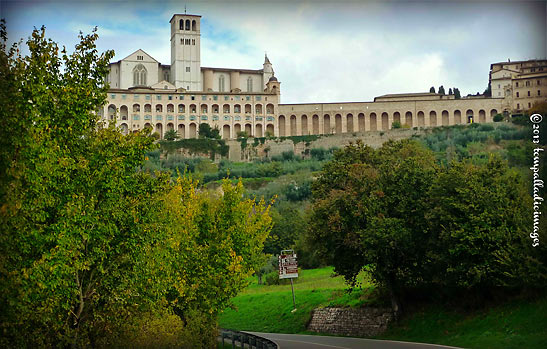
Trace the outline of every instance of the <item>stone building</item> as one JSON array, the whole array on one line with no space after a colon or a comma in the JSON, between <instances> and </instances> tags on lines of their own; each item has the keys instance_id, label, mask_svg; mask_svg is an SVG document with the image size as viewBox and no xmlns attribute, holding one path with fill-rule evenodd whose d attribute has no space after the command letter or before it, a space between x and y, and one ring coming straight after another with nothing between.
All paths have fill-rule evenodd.
<instances>
[{"instance_id":1,"label":"stone building","mask_svg":"<svg viewBox=\"0 0 547 349\"><path fill-rule=\"evenodd\" d=\"M504 108L508 109L515 113L519 114L531 108L535 103L547 100L547 60L530 60L526 61L511 61L495 63L491 64L490 71L490 83L493 98L504 98Z\"/></svg>"},{"instance_id":2,"label":"stone building","mask_svg":"<svg viewBox=\"0 0 547 349\"><path fill-rule=\"evenodd\" d=\"M261 70L201 67L200 52L200 16L185 14L174 14L170 20L171 36L171 65L162 64L140 49L120 61L110 64L108 103L98 112L103 119L113 121L127 134L149 126L162 137L167 130L176 130L181 138L196 138L200 123L207 123L219 129L222 137L227 139L236 138L239 132L245 131L250 136L260 137L268 135L279 136L343 133L389 130L396 121L409 127L425 127L476 122L491 122L493 116L499 113L507 114L524 106L535 93L545 97L545 75L539 77L524 64L519 65L520 73L516 74L515 64L501 69L493 65L491 70L492 98L468 98L456 99L452 96L429 93L392 94L377 97L371 102L284 104L280 103L280 83L274 75L273 65L266 55ZM539 84L537 91L530 89L527 93L520 89L527 84ZM507 93L510 80L515 97Z\"/></svg>"}]
</instances>

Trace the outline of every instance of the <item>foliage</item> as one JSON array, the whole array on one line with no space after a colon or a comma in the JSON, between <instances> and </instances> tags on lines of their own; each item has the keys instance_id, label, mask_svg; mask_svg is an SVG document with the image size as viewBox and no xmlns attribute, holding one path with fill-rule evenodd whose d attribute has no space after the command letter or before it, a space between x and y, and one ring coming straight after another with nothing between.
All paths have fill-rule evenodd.
<instances>
[{"instance_id":1,"label":"foliage","mask_svg":"<svg viewBox=\"0 0 547 349\"><path fill-rule=\"evenodd\" d=\"M483 165L453 162L447 167L438 167L432 153L412 141L406 140L398 142L387 142L378 151L360 144L350 145L336 154L334 159L325 165L323 171L313 186L313 212L309 221L308 239L326 263L334 265L336 271L352 283L360 270L367 266L375 280L391 291L393 310L398 311L400 296L407 290L418 287L442 286L445 292L464 288L485 292L498 287L516 287L520 281L520 286L539 287L545 283L546 277L543 248L531 249L525 229L530 226L531 200L519 175L497 158L492 158Z\"/></svg>"},{"instance_id":2,"label":"foliage","mask_svg":"<svg viewBox=\"0 0 547 349\"><path fill-rule=\"evenodd\" d=\"M401 122L399 121L394 121L392 124L392 129L397 129L402 128Z\"/></svg>"},{"instance_id":3,"label":"foliage","mask_svg":"<svg viewBox=\"0 0 547 349\"><path fill-rule=\"evenodd\" d=\"M264 245L264 252L270 254L279 254L281 250L292 248L296 239L304 233L306 226L303 214L298 208L299 207L288 203L282 203L277 206L272 208L271 215L273 223L273 227L269 236Z\"/></svg>"},{"instance_id":4,"label":"foliage","mask_svg":"<svg viewBox=\"0 0 547 349\"><path fill-rule=\"evenodd\" d=\"M105 79L113 52L99 54L95 47L98 34L82 35L73 54L69 55L52 41L45 39L45 29L35 30L27 43L31 55L21 58L18 45L6 53L6 36L3 24L0 31L3 40L0 56L0 99L5 108L1 109L3 147L0 151L0 308L1 346L6 347L110 347L118 344L131 347L174 343L184 347L208 346L215 341L216 315L245 284L247 279L260 264L263 243L271 227L268 205L243 198L243 187L225 182L221 194L213 195L198 191L195 182L186 177L173 184L165 173L139 171L147 152L151 158L160 159L149 130L124 136L113 126L100 125L96 110L105 103L108 86ZM155 343L150 331L156 336L160 333L167 342ZM176 315L180 321L164 322ZM150 327L149 331L141 331L142 327Z\"/></svg>"},{"instance_id":5,"label":"foliage","mask_svg":"<svg viewBox=\"0 0 547 349\"><path fill-rule=\"evenodd\" d=\"M216 154L223 156L227 156L229 149L224 140L219 139L201 138L195 139L181 139L174 141L160 141L159 143L162 150L167 153L172 153L179 149L183 149L187 150L191 154L208 154L211 159L214 159Z\"/></svg>"},{"instance_id":6,"label":"foliage","mask_svg":"<svg viewBox=\"0 0 547 349\"><path fill-rule=\"evenodd\" d=\"M496 114L493 118L494 123L495 122L498 122L503 121L503 115L499 114Z\"/></svg>"},{"instance_id":7,"label":"foliage","mask_svg":"<svg viewBox=\"0 0 547 349\"><path fill-rule=\"evenodd\" d=\"M173 129L169 129L171 130L166 131L164 135L164 139L168 140L169 141L175 140L175 139L179 138L177 132Z\"/></svg>"},{"instance_id":8,"label":"foliage","mask_svg":"<svg viewBox=\"0 0 547 349\"><path fill-rule=\"evenodd\" d=\"M218 128L218 127L213 128L207 123L201 123L200 125L199 123L199 128L198 135L199 133L199 138L214 139L221 139L220 132Z\"/></svg>"}]
</instances>

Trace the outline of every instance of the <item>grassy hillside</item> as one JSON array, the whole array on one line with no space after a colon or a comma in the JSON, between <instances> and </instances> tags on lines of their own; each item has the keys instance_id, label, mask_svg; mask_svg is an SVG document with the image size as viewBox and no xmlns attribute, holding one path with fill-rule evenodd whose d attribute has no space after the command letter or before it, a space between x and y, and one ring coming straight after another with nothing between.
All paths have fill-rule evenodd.
<instances>
[{"instance_id":1,"label":"grassy hillside","mask_svg":"<svg viewBox=\"0 0 547 349\"><path fill-rule=\"evenodd\" d=\"M536 301L518 300L485 309L471 311L453 310L444 306L432 305L412 310L397 324L393 324L387 333L377 338L441 344L470 348L547 348L547 297ZM314 308L327 306L352 307L359 307L369 303L378 304L373 285L362 274L363 286L348 294L342 277L332 277L332 267L302 271L301 276L295 284L297 310L293 312L290 284L269 286L258 285L255 278L246 290L234 299L235 309L227 309L219 318L219 327L241 330L284 333L307 333L306 326Z\"/></svg>"}]
</instances>

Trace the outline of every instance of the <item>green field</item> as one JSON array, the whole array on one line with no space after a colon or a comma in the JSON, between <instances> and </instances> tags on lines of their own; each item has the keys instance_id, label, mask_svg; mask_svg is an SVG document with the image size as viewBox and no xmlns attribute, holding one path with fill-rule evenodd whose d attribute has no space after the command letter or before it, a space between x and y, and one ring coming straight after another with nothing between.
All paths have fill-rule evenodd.
<instances>
[{"instance_id":1,"label":"green field","mask_svg":"<svg viewBox=\"0 0 547 349\"><path fill-rule=\"evenodd\" d=\"M547 297L533 301L525 300L513 301L486 309L466 312L451 309L438 305L428 305L412 312L378 338L440 344L471 348L547 348ZM332 267L301 271L299 280L294 284L296 296L297 310L293 312L291 285L258 285L255 277L246 290L233 300L236 310L227 308L219 318L219 327L237 330L284 333L307 333L306 326L314 308L329 306L347 306L358 307L368 303L378 303L373 292L374 286L361 274L362 288L349 293L342 277L332 277Z\"/></svg>"}]
</instances>

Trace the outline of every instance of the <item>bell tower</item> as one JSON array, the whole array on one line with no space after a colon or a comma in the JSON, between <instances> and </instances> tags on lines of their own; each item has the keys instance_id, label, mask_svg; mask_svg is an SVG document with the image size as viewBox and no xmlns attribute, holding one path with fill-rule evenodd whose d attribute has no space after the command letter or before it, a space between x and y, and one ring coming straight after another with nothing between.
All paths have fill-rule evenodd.
<instances>
[{"instance_id":1,"label":"bell tower","mask_svg":"<svg viewBox=\"0 0 547 349\"><path fill-rule=\"evenodd\" d=\"M201 16L185 14L174 14L170 21L171 29L171 68L170 73L171 82L178 88L183 88L190 91L197 91L201 90L200 44L200 22Z\"/></svg>"}]
</instances>

